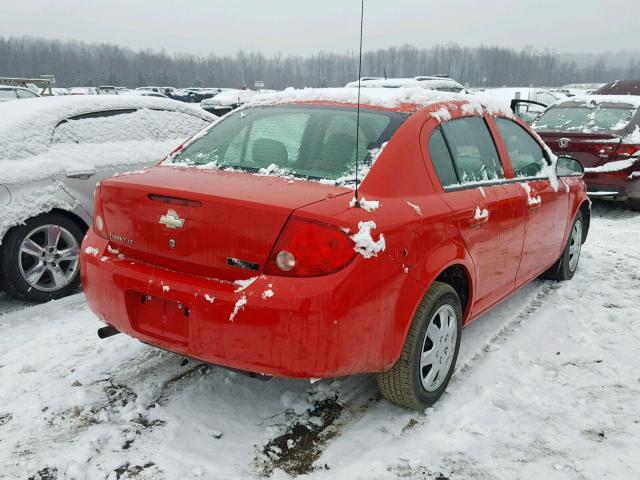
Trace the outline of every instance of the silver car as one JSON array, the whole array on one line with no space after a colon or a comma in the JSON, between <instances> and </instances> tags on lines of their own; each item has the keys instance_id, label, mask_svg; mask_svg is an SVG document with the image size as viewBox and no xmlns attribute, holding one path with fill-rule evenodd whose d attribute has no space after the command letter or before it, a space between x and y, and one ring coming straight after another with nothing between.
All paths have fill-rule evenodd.
<instances>
[{"instance_id":1,"label":"silver car","mask_svg":"<svg viewBox=\"0 0 640 480\"><path fill-rule=\"evenodd\" d=\"M26 88L14 86L0 86L0 102L4 102L22 99L27 99L36 98L40 96L38 94Z\"/></svg>"},{"instance_id":2,"label":"silver car","mask_svg":"<svg viewBox=\"0 0 640 480\"><path fill-rule=\"evenodd\" d=\"M79 249L85 231L92 220L94 191L97 183L104 178L144 168L162 159L191 136L209 125L216 117L195 106L171 100L140 96L66 96L0 103L0 287L16 298L39 302L62 297L75 291L79 285Z\"/></svg>"}]
</instances>

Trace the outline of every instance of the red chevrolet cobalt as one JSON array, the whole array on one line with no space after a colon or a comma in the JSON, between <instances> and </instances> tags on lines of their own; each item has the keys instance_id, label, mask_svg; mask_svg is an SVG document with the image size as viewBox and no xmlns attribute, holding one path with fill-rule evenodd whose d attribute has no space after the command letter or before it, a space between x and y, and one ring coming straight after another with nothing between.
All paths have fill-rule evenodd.
<instances>
[{"instance_id":1,"label":"red chevrolet cobalt","mask_svg":"<svg viewBox=\"0 0 640 480\"><path fill-rule=\"evenodd\" d=\"M455 368L462 328L538 275L565 281L574 275L589 225L590 209L579 161L554 157L524 123L506 112L451 94L413 90L370 89L363 93L358 121L355 89L306 90L268 94L221 119L152 169L103 181L96 194L95 221L82 246L82 279L90 307L108 326L101 330L103 337L121 331L142 341L193 358L239 370L273 376L317 378L374 372L384 397L400 405L420 409L441 397Z\"/></svg>"}]
</instances>

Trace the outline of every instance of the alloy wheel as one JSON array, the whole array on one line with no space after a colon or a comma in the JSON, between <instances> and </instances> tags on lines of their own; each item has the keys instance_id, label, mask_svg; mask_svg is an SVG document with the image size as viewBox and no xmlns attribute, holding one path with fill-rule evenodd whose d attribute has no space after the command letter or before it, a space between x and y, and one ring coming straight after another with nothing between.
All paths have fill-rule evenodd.
<instances>
[{"instance_id":1,"label":"alloy wheel","mask_svg":"<svg viewBox=\"0 0 640 480\"><path fill-rule=\"evenodd\" d=\"M581 252L582 242L582 222L579 220L577 220L574 225L572 230L569 248L569 268L571 272L575 271L577 267Z\"/></svg>"},{"instance_id":2,"label":"alloy wheel","mask_svg":"<svg viewBox=\"0 0 640 480\"><path fill-rule=\"evenodd\" d=\"M457 338L457 317L454 309L451 305L443 304L432 317L426 332L422 347L420 361L420 376L423 388L428 392L432 392L436 390L442 385L446 378L454 358L455 354Z\"/></svg>"},{"instance_id":3,"label":"alloy wheel","mask_svg":"<svg viewBox=\"0 0 640 480\"><path fill-rule=\"evenodd\" d=\"M52 224L45 224L34 229L26 235L20 245L18 253L18 265L23 279L34 289L49 292L59 290L70 284L78 273L80 247L77 240L71 232L60 225Z\"/></svg>"}]
</instances>

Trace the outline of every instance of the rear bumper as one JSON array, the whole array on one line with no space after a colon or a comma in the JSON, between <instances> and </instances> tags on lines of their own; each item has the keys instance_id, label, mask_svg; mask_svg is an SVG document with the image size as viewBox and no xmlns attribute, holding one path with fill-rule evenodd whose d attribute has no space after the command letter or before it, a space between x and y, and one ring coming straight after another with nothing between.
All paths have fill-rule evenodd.
<instances>
[{"instance_id":1,"label":"rear bumper","mask_svg":"<svg viewBox=\"0 0 640 480\"><path fill-rule=\"evenodd\" d=\"M610 198L616 200L625 200L629 199L640 198L640 172L628 172L595 173L589 173L585 174L584 180L587 185L589 196L594 197Z\"/></svg>"},{"instance_id":2,"label":"rear bumper","mask_svg":"<svg viewBox=\"0 0 640 480\"><path fill-rule=\"evenodd\" d=\"M81 267L83 284L90 307L104 321L121 331L146 343L210 363L245 371L285 377L320 378L386 370L392 365L403 341L408 320L412 315L410 302L423 296L423 287L409 276L400 274L400 269L386 256L366 261L355 261L343 271L324 277L300 279L262 276L242 292L232 283L192 276L115 256L107 251L108 242L90 230L82 246ZM95 255L86 252L87 247L98 249ZM371 267L384 274L372 275ZM370 285L362 279L371 279Z\"/></svg>"}]
</instances>

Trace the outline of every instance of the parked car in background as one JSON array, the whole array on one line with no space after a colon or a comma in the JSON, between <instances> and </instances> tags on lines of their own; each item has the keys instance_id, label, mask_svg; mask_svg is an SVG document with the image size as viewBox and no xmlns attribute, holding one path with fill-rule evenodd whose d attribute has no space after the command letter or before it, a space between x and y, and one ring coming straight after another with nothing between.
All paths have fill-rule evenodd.
<instances>
[{"instance_id":1,"label":"parked car in background","mask_svg":"<svg viewBox=\"0 0 640 480\"><path fill-rule=\"evenodd\" d=\"M565 94L547 89L529 87L495 88L479 90L472 93L480 99L494 100L502 102L506 106L511 108L514 113L529 124L533 121L550 105L560 100L567 98Z\"/></svg>"},{"instance_id":2,"label":"parked car in background","mask_svg":"<svg viewBox=\"0 0 640 480\"><path fill-rule=\"evenodd\" d=\"M81 255L83 283L90 308L109 326L100 331L102 336L123 332L150 344L210 363L260 374L319 379L374 371L384 397L402 406L422 409L441 397L454 370L464 327L520 287L542 274L560 280L570 279L576 271L589 224L590 208L579 162L567 158L555 159L529 127L502 106L486 108L467 96L407 89L363 89L359 123L356 116L357 89L292 90L256 97L255 103L230 114L176 151L163 162L142 172L104 180L97 190L94 222L84 241ZM359 183L357 200L352 188Z\"/></svg>"},{"instance_id":3,"label":"parked car in background","mask_svg":"<svg viewBox=\"0 0 640 480\"><path fill-rule=\"evenodd\" d=\"M102 95L118 95L119 93L118 88L114 86L99 86L97 89L97 94Z\"/></svg>"},{"instance_id":4,"label":"parked car in background","mask_svg":"<svg viewBox=\"0 0 640 480\"><path fill-rule=\"evenodd\" d=\"M188 103L201 103L203 100L211 98L226 89L218 88L210 88L206 89L202 88L197 89L183 89L175 90L167 95L172 99Z\"/></svg>"},{"instance_id":5,"label":"parked car in background","mask_svg":"<svg viewBox=\"0 0 640 480\"><path fill-rule=\"evenodd\" d=\"M139 91L143 91L159 93L163 93L160 87L152 86L146 86L144 87L139 87L134 90Z\"/></svg>"},{"instance_id":6,"label":"parked car in background","mask_svg":"<svg viewBox=\"0 0 640 480\"><path fill-rule=\"evenodd\" d=\"M640 97L602 95L571 98L553 105L536 120L533 127L557 155L568 155L576 158L582 162L586 168L585 180L591 196L615 200L626 201L630 207L640 211Z\"/></svg>"},{"instance_id":7,"label":"parked car in background","mask_svg":"<svg viewBox=\"0 0 640 480\"><path fill-rule=\"evenodd\" d=\"M577 83L575 84L568 84L558 88L552 90L552 91L561 93L568 97L579 96L591 95L597 90L606 84L600 83Z\"/></svg>"},{"instance_id":8,"label":"parked car in background","mask_svg":"<svg viewBox=\"0 0 640 480\"><path fill-rule=\"evenodd\" d=\"M640 96L640 80L625 80L621 81L619 80L605 85L594 92L594 94L599 95L631 95Z\"/></svg>"},{"instance_id":9,"label":"parked car in background","mask_svg":"<svg viewBox=\"0 0 640 480\"><path fill-rule=\"evenodd\" d=\"M70 87L68 95L96 95L97 93L97 89L93 87Z\"/></svg>"},{"instance_id":10,"label":"parked car in background","mask_svg":"<svg viewBox=\"0 0 640 480\"><path fill-rule=\"evenodd\" d=\"M56 96L61 96L68 95L69 93L69 89L67 88L56 87L51 89L53 95Z\"/></svg>"},{"instance_id":11,"label":"parked car in background","mask_svg":"<svg viewBox=\"0 0 640 480\"><path fill-rule=\"evenodd\" d=\"M364 88L400 88L415 87L445 92L465 93L466 91L464 86L452 79L444 76L417 76L412 78L388 78L366 77L362 78L360 82L356 81L347 83L346 88L357 88L359 84Z\"/></svg>"},{"instance_id":12,"label":"parked car in background","mask_svg":"<svg viewBox=\"0 0 640 480\"><path fill-rule=\"evenodd\" d=\"M188 138L210 123L215 117L195 107L168 100L137 96L105 96L73 96L42 98L0 104L0 247L0 286L12 296L31 301L43 301L61 297L74 291L79 284L79 246L83 235L92 218L94 189L98 181L114 174L145 167L161 159Z\"/></svg>"},{"instance_id":13,"label":"parked car in background","mask_svg":"<svg viewBox=\"0 0 640 480\"><path fill-rule=\"evenodd\" d=\"M10 101L23 99L36 98L40 96L27 88L11 86L0 86L0 103Z\"/></svg>"},{"instance_id":14,"label":"parked car in background","mask_svg":"<svg viewBox=\"0 0 640 480\"><path fill-rule=\"evenodd\" d=\"M230 90L225 90L210 98L202 100L200 104L201 108L218 116L221 116L237 108L253 99L259 92L253 90L229 89Z\"/></svg>"}]
</instances>

